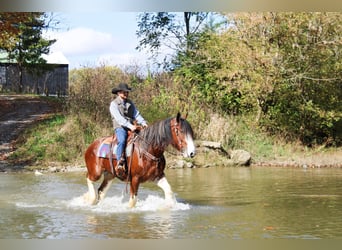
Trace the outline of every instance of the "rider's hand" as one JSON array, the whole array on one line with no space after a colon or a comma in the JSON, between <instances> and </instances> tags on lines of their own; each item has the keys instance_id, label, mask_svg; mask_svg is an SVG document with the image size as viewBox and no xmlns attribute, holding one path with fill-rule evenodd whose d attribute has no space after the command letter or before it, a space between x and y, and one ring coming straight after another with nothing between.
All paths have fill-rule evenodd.
<instances>
[{"instance_id":1,"label":"rider's hand","mask_svg":"<svg viewBox=\"0 0 342 250\"><path fill-rule=\"evenodd\" d=\"M133 125L132 130L133 132L137 130L139 126L135 125Z\"/></svg>"}]
</instances>

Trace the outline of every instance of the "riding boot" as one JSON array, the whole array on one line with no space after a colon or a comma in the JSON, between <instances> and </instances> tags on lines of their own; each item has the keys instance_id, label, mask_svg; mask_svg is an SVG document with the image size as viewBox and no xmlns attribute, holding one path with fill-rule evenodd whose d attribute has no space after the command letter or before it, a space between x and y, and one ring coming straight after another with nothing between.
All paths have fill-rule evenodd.
<instances>
[{"instance_id":1,"label":"riding boot","mask_svg":"<svg viewBox=\"0 0 342 250\"><path fill-rule=\"evenodd\" d=\"M125 165L126 167L125 161L122 157L118 162L116 168L115 167L116 171L116 174L118 177L122 177L125 173L126 172Z\"/></svg>"}]
</instances>

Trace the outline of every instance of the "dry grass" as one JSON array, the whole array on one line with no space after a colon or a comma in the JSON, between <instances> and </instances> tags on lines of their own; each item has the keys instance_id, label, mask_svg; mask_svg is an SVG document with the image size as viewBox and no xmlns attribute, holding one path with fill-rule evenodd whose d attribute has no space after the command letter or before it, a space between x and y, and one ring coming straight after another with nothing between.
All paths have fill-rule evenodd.
<instances>
[{"instance_id":1,"label":"dry grass","mask_svg":"<svg viewBox=\"0 0 342 250\"><path fill-rule=\"evenodd\" d=\"M231 140L231 139L234 135L236 130L236 121L232 118L226 118L214 113L209 115L209 119L208 120L205 124L201 124L199 129L201 132L200 134L201 138L207 140L212 141L219 142L222 144L227 144L227 142Z\"/></svg>"}]
</instances>

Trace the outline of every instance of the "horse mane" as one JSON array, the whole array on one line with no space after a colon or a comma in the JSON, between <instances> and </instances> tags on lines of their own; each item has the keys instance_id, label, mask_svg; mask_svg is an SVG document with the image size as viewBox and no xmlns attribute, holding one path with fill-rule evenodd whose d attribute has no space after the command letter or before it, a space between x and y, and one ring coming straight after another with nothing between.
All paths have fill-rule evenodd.
<instances>
[{"instance_id":1,"label":"horse mane","mask_svg":"<svg viewBox=\"0 0 342 250\"><path fill-rule=\"evenodd\" d=\"M142 142L141 145L146 151L150 147L154 148L158 147L165 148L172 142L171 123L172 118L173 119L172 117L164 120L158 121L150 125L139 133L139 141ZM185 119L181 118L180 119L180 123L181 129L184 134L189 134L193 137L193 131L190 125Z\"/></svg>"}]
</instances>

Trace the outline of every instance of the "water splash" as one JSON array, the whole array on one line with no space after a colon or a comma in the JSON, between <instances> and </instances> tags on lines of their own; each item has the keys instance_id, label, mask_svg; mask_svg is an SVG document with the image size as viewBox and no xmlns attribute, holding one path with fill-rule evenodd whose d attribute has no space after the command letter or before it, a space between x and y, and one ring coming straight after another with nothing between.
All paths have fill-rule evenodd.
<instances>
[{"instance_id":1,"label":"water splash","mask_svg":"<svg viewBox=\"0 0 342 250\"><path fill-rule=\"evenodd\" d=\"M189 210L191 205L185 203L177 202L177 200L175 204L171 205L164 200L165 199L155 195L149 195L145 198L138 199L136 206L137 207L131 208L128 207L128 202L127 197L123 196L119 196L107 197L96 205L89 205L86 201L83 196L76 197L70 200L65 202L66 206L71 209L81 209L98 213L123 213L146 212L150 211L154 212L159 211L176 211Z\"/></svg>"}]
</instances>

